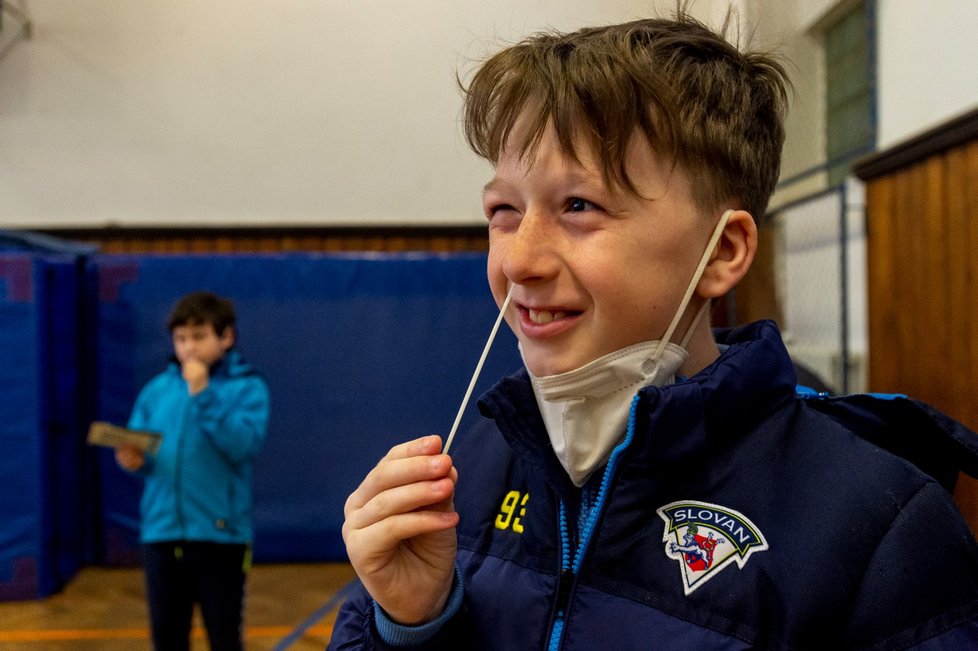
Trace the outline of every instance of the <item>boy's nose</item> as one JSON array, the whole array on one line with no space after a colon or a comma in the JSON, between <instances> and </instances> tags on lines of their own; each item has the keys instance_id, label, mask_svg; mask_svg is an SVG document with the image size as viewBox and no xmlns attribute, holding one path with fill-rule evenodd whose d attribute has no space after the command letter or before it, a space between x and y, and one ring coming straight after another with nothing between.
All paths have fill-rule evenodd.
<instances>
[{"instance_id":1,"label":"boy's nose","mask_svg":"<svg viewBox=\"0 0 978 651\"><path fill-rule=\"evenodd\" d=\"M502 265L504 274L514 283L524 285L541 282L551 278L556 274L559 257L556 251L558 244L545 216L529 210L524 216L515 232L505 237Z\"/></svg>"}]
</instances>

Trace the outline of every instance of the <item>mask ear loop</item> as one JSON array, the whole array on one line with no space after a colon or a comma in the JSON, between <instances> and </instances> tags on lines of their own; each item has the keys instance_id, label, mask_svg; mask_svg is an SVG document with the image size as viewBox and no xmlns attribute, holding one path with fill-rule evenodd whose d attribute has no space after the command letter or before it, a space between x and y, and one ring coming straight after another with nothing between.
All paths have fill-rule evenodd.
<instances>
[{"instance_id":1,"label":"mask ear loop","mask_svg":"<svg viewBox=\"0 0 978 651\"><path fill-rule=\"evenodd\" d=\"M708 299L697 312L692 322L686 332L680 344L682 348L686 349L691 339L696 328L708 310L710 303Z\"/></svg>"},{"instance_id":2,"label":"mask ear loop","mask_svg":"<svg viewBox=\"0 0 978 651\"><path fill-rule=\"evenodd\" d=\"M694 291L716 246L728 220L734 210L728 209L722 215L703 254L681 301L680 306L650 359L656 365L666 346L670 341L686 309ZM704 313L708 301L699 311L683 340L683 347L687 343L693 331ZM658 370L658 366L656 366L651 379L654 379Z\"/></svg>"},{"instance_id":3,"label":"mask ear loop","mask_svg":"<svg viewBox=\"0 0 978 651\"><path fill-rule=\"evenodd\" d=\"M459 426L463 413L472 393L477 380L480 374L488 353L509 305L515 284L512 284L500 308L499 314L492 329L464 396L449 434L447 438L442 453L447 454Z\"/></svg>"}]
</instances>

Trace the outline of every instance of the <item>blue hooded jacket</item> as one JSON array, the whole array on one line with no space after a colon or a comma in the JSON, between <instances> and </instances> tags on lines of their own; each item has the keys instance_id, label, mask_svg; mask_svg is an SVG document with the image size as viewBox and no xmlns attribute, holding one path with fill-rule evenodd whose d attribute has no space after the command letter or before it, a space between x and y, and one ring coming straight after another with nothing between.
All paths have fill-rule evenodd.
<instances>
[{"instance_id":1,"label":"blue hooded jacket","mask_svg":"<svg viewBox=\"0 0 978 651\"><path fill-rule=\"evenodd\" d=\"M157 454L146 456L146 463L138 472L146 478L140 506L142 519L140 540L145 543L168 541L205 541L231 544L250 543L253 537L252 512L252 464L265 438L269 414L269 393L265 379L232 348L211 368L208 388L190 397L179 366L175 362L147 383L138 396L128 426L134 429L156 431L163 435Z\"/></svg>"},{"instance_id":2,"label":"blue hooded jacket","mask_svg":"<svg viewBox=\"0 0 978 651\"><path fill-rule=\"evenodd\" d=\"M978 546L947 491L959 469L978 471L978 436L923 404L901 397L797 395L793 367L774 323L762 322L719 335L724 349L719 359L695 376L661 388L645 387L634 400L627 433L606 464L580 491L573 486L552 450L525 370L501 381L479 401L486 419L457 441L452 453L460 475L454 502L459 513L456 595L462 593L459 609L432 632L411 638L410 626L391 629L363 589L344 604L334 628L331 649L389 649L409 639L420 649L552 650L635 649L978 649Z\"/></svg>"}]
</instances>

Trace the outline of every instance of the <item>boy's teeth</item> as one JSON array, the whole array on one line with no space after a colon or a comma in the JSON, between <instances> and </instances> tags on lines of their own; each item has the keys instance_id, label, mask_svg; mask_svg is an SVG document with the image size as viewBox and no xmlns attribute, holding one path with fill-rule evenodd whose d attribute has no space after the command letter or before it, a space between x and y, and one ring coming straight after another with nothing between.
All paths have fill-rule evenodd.
<instances>
[{"instance_id":1,"label":"boy's teeth","mask_svg":"<svg viewBox=\"0 0 978 651\"><path fill-rule=\"evenodd\" d=\"M540 324L546 324L564 318L567 314L561 311L553 312L546 310L533 310L528 310L530 319L533 323Z\"/></svg>"}]
</instances>

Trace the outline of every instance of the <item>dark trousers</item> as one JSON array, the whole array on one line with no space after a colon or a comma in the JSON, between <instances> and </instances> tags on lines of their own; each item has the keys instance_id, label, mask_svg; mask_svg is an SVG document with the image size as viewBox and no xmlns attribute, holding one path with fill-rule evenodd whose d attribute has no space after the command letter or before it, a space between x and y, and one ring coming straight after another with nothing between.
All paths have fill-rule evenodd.
<instances>
[{"instance_id":1,"label":"dark trousers","mask_svg":"<svg viewBox=\"0 0 978 651\"><path fill-rule=\"evenodd\" d=\"M249 546L242 544L238 545L184 541L147 544L143 545L143 557L154 650L159 651L188 651L194 604L199 604L211 651L242 651L242 628L245 582L250 556Z\"/></svg>"}]
</instances>

